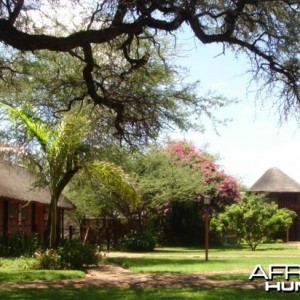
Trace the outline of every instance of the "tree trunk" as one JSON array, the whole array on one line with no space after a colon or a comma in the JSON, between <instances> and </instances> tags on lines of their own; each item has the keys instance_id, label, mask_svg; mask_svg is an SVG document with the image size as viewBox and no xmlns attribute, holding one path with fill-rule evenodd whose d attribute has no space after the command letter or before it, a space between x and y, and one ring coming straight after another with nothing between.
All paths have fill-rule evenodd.
<instances>
[{"instance_id":1,"label":"tree trunk","mask_svg":"<svg viewBox=\"0 0 300 300\"><path fill-rule=\"evenodd\" d=\"M52 195L51 199L50 208L50 214L49 216L50 222L49 226L50 230L49 242L49 246L51 249L55 249L57 248L59 235L58 234L58 211L57 206L58 198L56 195Z\"/></svg>"}]
</instances>

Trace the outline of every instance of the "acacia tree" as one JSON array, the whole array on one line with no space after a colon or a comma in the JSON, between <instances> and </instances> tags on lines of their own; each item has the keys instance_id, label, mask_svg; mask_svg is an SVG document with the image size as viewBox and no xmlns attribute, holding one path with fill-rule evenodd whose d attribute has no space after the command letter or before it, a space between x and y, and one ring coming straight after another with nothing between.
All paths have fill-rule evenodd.
<instances>
[{"instance_id":1,"label":"acacia tree","mask_svg":"<svg viewBox=\"0 0 300 300\"><path fill-rule=\"evenodd\" d=\"M57 245L58 239L58 223L57 204L60 196L64 189L73 178L77 172L82 171L88 173L90 178L95 178L102 181L105 185L116 192L119 196L133 205L140 199L134 187L122 169L111 163L100 161L93 161L89 153L90 146L84 142L87 135L90 121L83 115L77 115L67 114L55 128L51 126L35 116L28 108L24 109L14 108L0 101L2 109L2 113L8 116L8 121L14 124L20 122L26 135L21 152L14 151L14 154L20 155L27 160L38 175L39 179L36 183L36 186L49 186L51 195L50 210L48 225L50 229L49 246L54 249ZM11 147L10 150L16 149L16 147ZM7 147L3 150L7 152Z\"/></svg>"},{"instance_id":2,"label":"acacia tree","mask_svg":"<svg viewBox=\"0 0 300 300\"><path fill-rule=\"evenodd\" d=\"M300 8L299 1L289 0L253 0L199 1L191 0L185 1L129 0L105 0L101 2L77 0L63 2L50 0L40 1L9 0L0 2L0 39L3 44L1 71L14 75L15 70L11 68L11 53L17 51L34 53L46 49L70 55L81 64L82 79L85 84L85 92L95 104L107 108L118 135L123 136L140 121L147 119L147 109L143 107L133 113L132 107L139 104L138 99L116 97L110 88L110 78L105 76L105 63L97 63L97 45L106 45L119 53L122 60L117 69L118 86L131 74L142 68L147 69L153 55L146 50L143 44L147 43L152 50L160 54L160 45L158 37L161 33L174 34L185 24L191 29L198 41L204 44L222 44L224 53L229 49L238 53L245 53L249 58L254 78L262 81L262 85L270 88L278 98L285 112L298 107L300 99L299 86L299 12ZM99 74L103 75L99 81Z\"/></svg>"},{"instance_id":3,"label":"acacia tree","mask_svg":"<svg viewBox=\"0 0 300 300\"><path fill-rule=\"evenodd\" d=\"M17 76L13 76L8 72L4 73L0 82L1 91L0 96L5 102L15 106L31 104L44 120L55 124L56 119L53 115L58 117L65 111L69 110L80 102L84 106L89 105L91 111L90 116L92 121L95 141L97 139L106 144L112 143L114 139L118 138L125 141L129 144L142 144L156 138L163 129L177 128L184 130L193 126L201 127L201 122L189 118L192 114L206 116L215 124L224 121L215 119L211 110L216 108L226 106L230 101L224 97L215 93L210 93L198 96L197 83L183 85L182 81L185 73L183 69L171 64L173 53L163 64L158 55L154 53L146 69L143 68L122 76L122 67L126 62L115 49L101 45L94 52L97 67L94 73L97 92L102 92L115 99L116 104L126 103L126 115L118 115L123 120L121 125L114 117L114 113L105 105L93 105L93 101L86 90L85 82L81 75L83 67L80 60L64 53L54 53L49 51L37 52L34 57L30 54L22 53L15 53L11 65ZM145 51L153 52L147 43L143 43ZM161 49L162 54L168 50ZM167 43L166 38L162 42Z\"/></svg>"}]
</instances>

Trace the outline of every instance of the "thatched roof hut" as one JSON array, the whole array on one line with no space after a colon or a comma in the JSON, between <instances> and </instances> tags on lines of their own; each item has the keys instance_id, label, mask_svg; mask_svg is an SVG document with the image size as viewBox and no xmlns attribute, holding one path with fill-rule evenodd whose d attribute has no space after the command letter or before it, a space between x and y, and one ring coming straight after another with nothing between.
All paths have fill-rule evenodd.
<instances>
[{"instance_id":1,"label":"thatched roof hut","mask_svg":"<svg viewBox=\"0 0 300 300\"><path fill-rule=\"evenodd\" d=\"M285 239L287 241L291 240L296 241L300 241L300 184L286 174L280 170L276 168L271 168L266 171L254 184L249 190L249 192L262 192L267 193L267 197L271 200L277 202L280 208L287 208L296 212L297 216L294 220L292 225L286 234Z\"/></svg>"},{"instance_id":2,"label":"thatched roof hut","mask_svg":"<svg viewBox=\"0 0 300 300\"><path fill-rule=\"evenodd\" d=\"M36 179L33 173L28 170L27 168L8 164L8 163L2 161L0 164L0 198L4 199L2 198L27 202L35 202L45 204L50 204L51 197L49 188L45 188L35 189L32 186ZM72 209L76 207L70 202L70 200L63 196L61 196L58 203L58 207L65 209Z\"/></svg>"},{"instance_id":3,"label":"thatched roof hut","mask_svg":"<svg viewBox=\"0 0 300 300\"><path fill-rule=\"evenodd\" d=\"M277 168L270 168L257 180L249 190L251 192L255 192L278 193L300 193L300 184L298 183L286 174L279 169Z\"/></svg>"}]
</instances>

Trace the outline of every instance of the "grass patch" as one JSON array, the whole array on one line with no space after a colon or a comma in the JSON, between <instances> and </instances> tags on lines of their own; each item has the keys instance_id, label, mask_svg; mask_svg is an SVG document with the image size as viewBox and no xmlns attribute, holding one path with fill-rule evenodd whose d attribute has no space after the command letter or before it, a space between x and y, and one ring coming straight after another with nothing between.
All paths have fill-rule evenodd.
<instances>
[{"instance_id":1,"label":"grass patch","mask_svg":"<svg viewBox=\"0 0 300 300\"><path fill-rule=\"evenodd\" d=\"M285 294L273 292L268 293L262 290L252 290L229 288L201 289L191 288L173 289L132 289L110 288L83 288L79 289L73 288L65 288L61 289L10 289L0 290L0 299L43 299L48 300L60 298L65 300L94 299L98 299L131 300L136 299L151 300L156 299L171 300L175 299L180 300L188 299L207 300L205 299L215 300L219 299L226 300L232 300L236 299L247 300L262 300L285 299L293 300L299 299L299 295L296 293Z\"/></svg>"},{"instance_id":2,"label":"grass patch","mask_svg":"<svg viewBox=\"0 0 300 300\"><path fill-rule=\"evenodd\" d=\"M38 262L36 259L32 258L23 257L20 257L16 258L0 258L0 268L3 269L11 269L20 270L37 269L38 267Z\"/></svg>"},{"instance_id":3,"label":"grass patch","mask_svg":"<svg viewBox=\"0 0 300 300\"><path fill-rule=\"evenodd\" d=\"M85 276L85 272L74 270L37 270L38 264L37 259L31 258L20 257L20 258L5 258L0 259L0 282L9 281L22 281L45 280L55 280L70 279L81 278Z\"/></svg>"},{"instance_id":4,"label":"grass patch","mask_svg":"<svg viewBox=\"0 0 300 300\"><path fill-rule=\"evenodd\" d=\"M81 271L65 270L0 270L0 282L11 281L23 281L46 280L55 280L70 279L83 278L85 275L85 273Z\"/></svg>"}]
</instances>

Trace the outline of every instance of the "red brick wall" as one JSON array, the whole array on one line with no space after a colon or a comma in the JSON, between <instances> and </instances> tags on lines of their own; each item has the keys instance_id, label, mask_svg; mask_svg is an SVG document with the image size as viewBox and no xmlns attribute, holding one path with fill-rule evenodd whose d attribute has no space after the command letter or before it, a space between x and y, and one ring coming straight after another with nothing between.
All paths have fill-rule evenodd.
<instances>
[{"instance_id":1,"label":"red brick wall","mask_svg":"<svg viewBox=\"0 0 300 300\"><path fill-rule=\"evenodd\" d=\"M46 205L41 204L37 203L33 203L22 201L9 200L8 205L8 214L7 231L8 233L23 232L29 235L33 233L33 228L41 237L44 230L44 217L45 217L44 213ZM1 235L4 231L5 222L4 217L4 203L5 199L0 199L0 233ZM33 207L34 207L35 213L33 212ZM34 213L34 221L33 219L33 214ZM33 220L35 225L32 224Z\"/></svg>"}]
</instances>

